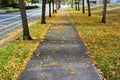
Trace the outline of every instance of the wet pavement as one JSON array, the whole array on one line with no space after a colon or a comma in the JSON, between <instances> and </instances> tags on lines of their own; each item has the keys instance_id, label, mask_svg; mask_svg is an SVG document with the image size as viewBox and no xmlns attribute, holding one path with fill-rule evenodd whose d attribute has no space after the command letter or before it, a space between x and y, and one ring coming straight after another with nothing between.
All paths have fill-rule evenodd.
<instances>
[{"instance_id":1,"label":"wet pavement","mask_svg":"<svg viewBox=\"0 0 120 80\"><path fill-rule=\"evenodd\" d=\"M88 55L85 47L77 32L74 27L71 23L67 15L67 12L64 7L60 11L59 15L58 13L53 23L46 34L44 40L41 42L33 53L32 58L28 62L25 68L20 74L17 79L18 80L101 80L101 79L96 69L92 63Z\"/></svg>"}]
</instances>

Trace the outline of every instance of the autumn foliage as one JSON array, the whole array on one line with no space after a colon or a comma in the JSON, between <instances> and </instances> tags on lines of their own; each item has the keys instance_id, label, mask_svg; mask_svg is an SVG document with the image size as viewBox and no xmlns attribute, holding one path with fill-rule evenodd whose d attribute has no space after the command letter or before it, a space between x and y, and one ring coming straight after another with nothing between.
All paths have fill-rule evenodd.
<instances>
[{"instance_id":1,"label":"autumn foliage","mask_svg":"<svg viewBox=\"0 0 120 80\"><path fill-rule=\"evenodd\" d=\"M95 65L100 73L103 77L104 80L119 80L120 78L120 22L120 17L119 19L120 13L120 5L108 5L107 14L107 18L106 16L107 22L106 24L101 23L102 10L102 6L93 6L91 7L91 11L93 15L90 17L87 16L87 13L83 14L82 12L76 11L74 9L68 8L69 14L69 16L71 20L76 27L75 27L77 30L80 36L83 40L88 50L88 54L89 54L92 60L92 61ZM87 11L87 8L86 9Z\"/></svg>"}]
</instances>

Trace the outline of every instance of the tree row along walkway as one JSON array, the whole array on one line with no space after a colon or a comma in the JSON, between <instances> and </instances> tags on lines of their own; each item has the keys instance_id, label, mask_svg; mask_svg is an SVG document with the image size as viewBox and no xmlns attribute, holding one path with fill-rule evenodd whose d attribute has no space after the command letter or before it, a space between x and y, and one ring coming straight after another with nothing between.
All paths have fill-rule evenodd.
<instances>
[{"instance_id":1,"label":"tree row along walkway","mask_svg":"<svg viewBox=\"0 0 120 80\"><path fill-rule=\"evenodd\" d=\"M96 69L92 63L91 62L89 57L86 53L86 50L82 41L77 33L77 32L71 23L67 15L67 12L65 8L63 8L59 11L61 12L56 16L55 20L49 29L45 36L44 40L41 42L33 53L32 58L28 62L25 68L20 74L17 79L18 80L101 80L101 79Z\"/></svg>"}]
</instances>

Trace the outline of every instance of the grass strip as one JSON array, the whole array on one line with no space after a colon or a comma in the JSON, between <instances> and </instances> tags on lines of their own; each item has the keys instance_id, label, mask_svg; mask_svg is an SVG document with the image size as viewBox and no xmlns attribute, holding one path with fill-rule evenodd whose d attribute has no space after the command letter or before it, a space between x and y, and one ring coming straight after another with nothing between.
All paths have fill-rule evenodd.
<instances>
[{"instance_id":1,"label":"grass strip","mask_svg":"<svg viewBox=\"0 0 120 80\"><path fill-rule=\"evenodd\" d=\"M97 10L103 7L95 6L92 9L91 7L91 12L94 12L91 17L88 17L87 14L87 10L86 8L86 13L83 14L81 11L77 11L71 8L68 8L69 16L72 22L77 30L79 35L80 35L84 42L88 50L88 54L89 54L91 58L93 63L94 63L98 70L101 74L102 75L104 80L119 80L120 78L120 22L120 17L119 19L120 13L120 6L116 5L111 5L109 6L108 4L107 17L107 23L105 24L101 23L102 13L102 11ZM110 7L112 6L112 8Z\"/></svg>"},{"instance_id":2,"label":"grass strip","mask_svg":"<svg viewBox=\"0 0 120 80\"><path fill-rule=\"evenodd\" d=\"M20 72L24 67L27 62L31 57L32 52L33 52L41 40L42 41L44 38L44 36L47 31L49 27L52 23L52 19L53 20L55 16L54 14L52 18L49 18L47 15L46 21L47 19L47 24L40 24L40 20L39 19L34 21L30 26L30 33L33 39L34 40L28 41L23 41L22 38L22 33L21 33L14 38L14 39L10 41L6 44L0 47L0 80L16 80L16 78ZM10 36L12 36L12 37L16 35L18 33L16 32L17 33L12 32L11 34L10 32ZM19 32L19 28L17 31Z\"/></svg>"},{"instance_id":3,"label":"grass strip","mask_svg":"<svg viewBox=\"0 0 120 80\"><path fill-rule=\"evenodd\" d=\"M15 12L19 11L19 8L16 8L8 7L7 10L8 13Z\"/></svg>"}]
</instances>

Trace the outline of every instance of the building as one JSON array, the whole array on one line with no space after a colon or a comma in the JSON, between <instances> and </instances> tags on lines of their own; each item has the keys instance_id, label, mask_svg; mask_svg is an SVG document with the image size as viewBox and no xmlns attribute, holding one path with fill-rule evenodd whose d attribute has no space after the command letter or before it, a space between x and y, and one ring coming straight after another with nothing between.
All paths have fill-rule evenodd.
<instances>
[{"instance_id":1,"label":"building","mask_svg":"<svg viewBox=\"0 0 120 80\"><path fill-rule=\"evenodd\" d=\"M103 4L103 0L90 0L90 3L93 4Z\"/></svg>"},{"instance_id":2,"label":"building","mask_svg":"<svg viewBox=\"0 0 120 80\"><path fill-rule=\"evenodd\" d=\"M90 0L90 3L93 4L103 4L104 2L104 0ZM110 3L120 3L120 0L107 0L109 4Z\"/></svg>"}]
</instances>

